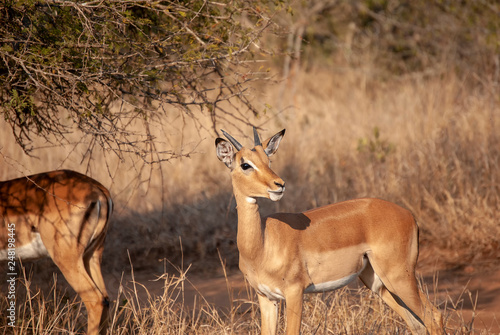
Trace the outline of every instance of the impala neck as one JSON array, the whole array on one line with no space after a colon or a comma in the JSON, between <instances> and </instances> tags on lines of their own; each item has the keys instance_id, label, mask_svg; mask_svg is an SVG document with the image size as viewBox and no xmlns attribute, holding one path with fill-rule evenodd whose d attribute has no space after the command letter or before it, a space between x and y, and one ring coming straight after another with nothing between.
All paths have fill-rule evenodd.
<instances>
[{"instance_id":1,"label":"impala neck","mask_svg":"<svg viewBox=\"0 0 500 335\"><path fill-rule=\"evenodd\" d=\"M235 196L237 207L238 222L237 243L240 255L246 258L254 258L258 256L262 249L264 240L262 223L257 202L254 198L249 198L243 195L234 194Z\"/></svg>"}]
</instances>

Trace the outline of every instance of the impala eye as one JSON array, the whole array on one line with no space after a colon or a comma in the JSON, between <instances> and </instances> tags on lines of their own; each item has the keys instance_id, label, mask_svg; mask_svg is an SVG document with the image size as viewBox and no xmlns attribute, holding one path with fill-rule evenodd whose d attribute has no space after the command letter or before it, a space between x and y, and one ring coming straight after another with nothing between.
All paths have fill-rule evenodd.
<instances>
[{"instance_id":1,"label":"impala eye","mask_svg":"<svg viewBox=\"0 0 500 335\"><path fill-rule=\"evenodd\" d=\"M242 163L241 166L242 170L247 170L252 168L252 166L250 164L246 163Z\"/></svg>"}]
</instances>

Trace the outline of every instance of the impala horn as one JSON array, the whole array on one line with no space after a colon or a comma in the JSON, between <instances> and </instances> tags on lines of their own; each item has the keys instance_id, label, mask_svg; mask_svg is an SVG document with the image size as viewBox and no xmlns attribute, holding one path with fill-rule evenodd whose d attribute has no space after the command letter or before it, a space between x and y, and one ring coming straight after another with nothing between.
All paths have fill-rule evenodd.
<instances>
[{"instance_id":1,"label":"impala horn","mask_svg":"<svg viewBox=\"0 0 500 335\"><path fill-rule=\"evenodd\" d=\"M257 130L254 126L253 128L254 138L254 142L255 146L257 146L262 145L258 134L257 131Z\"/></svg>"},{"instance_id":2,"label":"impala horn","mask_svg":"<svg viewBox=\"0 0 500 335\"><path fill-rule=\"evenodd\" d=\"M224 135L229 141L237 150L238 152L243 147L239 142L230 135L223 130L221 128L221 130Z\"/></svg>"}]
</instances>

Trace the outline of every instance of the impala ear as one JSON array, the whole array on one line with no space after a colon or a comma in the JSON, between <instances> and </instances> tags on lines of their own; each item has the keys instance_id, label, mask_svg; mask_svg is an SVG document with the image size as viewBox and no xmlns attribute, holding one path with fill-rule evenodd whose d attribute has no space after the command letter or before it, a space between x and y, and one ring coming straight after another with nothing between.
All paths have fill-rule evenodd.
<instances>
[{"instance_id":1,"label":"impala ear","mask_svg":"<svg viewBox=\"0 0 500 335\"><path fill-rule=\"evenodd\" d=\"M262 145L266 154L270 157L271 156L276 152L283 137L285 133L285 129L283 129L283 130L271 137L265 141L264 141Z\"/></svg>"},{"instance_id":2,"label":"impala ear","mask_svg":"<svg viewBox=\"0 0 500 335\"><path fill-rule=\"evenodd\" d=\"M216 150L217 156L220 161L224 162L227 167L231 169L233 169L234 157L235 154L233 145L231 144L227 141L221 138L217 138L215 142L216 146Z\"/></svg>"}]
</instances>

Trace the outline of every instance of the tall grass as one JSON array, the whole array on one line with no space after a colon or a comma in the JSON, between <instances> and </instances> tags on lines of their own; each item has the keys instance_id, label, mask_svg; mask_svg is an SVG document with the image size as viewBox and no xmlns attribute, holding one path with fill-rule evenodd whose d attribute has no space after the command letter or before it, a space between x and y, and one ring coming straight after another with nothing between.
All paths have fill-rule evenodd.
<instances>
[{"instance_id":1,"label":"tall grass","mask_svg":"<svg viewBox=\"0 0 500 335\"><path fill-rule=\"evenodd\" d=\"M145 286L135 281L133 269L130 282L121 282L110 310L108 334L119 335L135 334L139 335L162 334L260 334L260 313L257 306L255 293L249 289L235 299L236 295L228 281L227 288L233 300L229 301L226 309L208 303L200 292L192 302L188 300L186 293L187 287L194 287L190 281L188 273L166 274L157 279L163 283L162 292L152 292ZM305 295L304 311L302 323L302 334L405 334L409 332L403 320L378 297L365 288L354 285L350 285L339 290L322 294ZM18 309L16 327L8 326L3 315L0 319L0 334L84 334L86 327L85 307L75 296L59 286L55 275L50 286L41 289L31 283L31 274L18 279L17 298ZM450 296L435 297L434 303L440 307L443 312L446 327L449 334L488 334L487 330L474 329L474 324L463 316L461 308L464 299L474 299L465 288L464 295L453 300ZM280 304L279 334L285 331L284 304ZM7 308L7 300L1 297L0 302L0 311ZM435 282L433 287L424 286L424 291L431 290L437 291L437 286Z\"/></svg>"}]
</instances>

